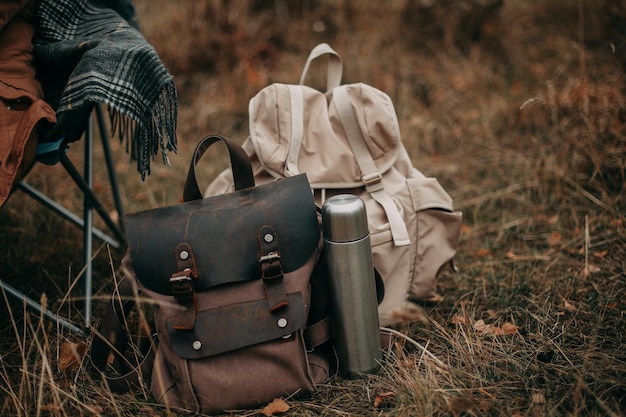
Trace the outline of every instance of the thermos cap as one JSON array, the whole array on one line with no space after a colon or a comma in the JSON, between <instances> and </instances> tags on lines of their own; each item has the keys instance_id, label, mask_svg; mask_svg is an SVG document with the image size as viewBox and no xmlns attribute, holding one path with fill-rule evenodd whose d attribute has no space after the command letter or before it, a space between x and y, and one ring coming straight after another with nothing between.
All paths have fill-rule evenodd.
<instances>
[{"instance_id":1,"label":"thermos cap","mask_svg":"<svg viewBox=\"0 0 626 417\"><path fill-rule=\"evenodd\" d=\"M363 238L368 235L369 231L365 204L362 199L357 196L349 194L341 194L328 198L322 206L322 227L325 240L335 242L351 242Z\"/></svg>"}]
</instances>

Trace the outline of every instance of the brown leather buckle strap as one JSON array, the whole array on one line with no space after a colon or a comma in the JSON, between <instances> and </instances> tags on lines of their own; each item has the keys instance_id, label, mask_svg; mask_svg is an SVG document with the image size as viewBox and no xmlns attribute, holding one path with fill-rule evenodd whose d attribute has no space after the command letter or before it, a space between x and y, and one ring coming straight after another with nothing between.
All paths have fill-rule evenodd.
<instances>
[{"instance_id":1,"label":"brown leather buckle strap","mask_svg":"<svg viewBox=\"0 0 626 417\"><path fill-rule=\"evenodd\" d=\"M193 328L198 310L198 305L195 290L195 282L198 278L195 258L191 246L184 242L179 244L175 247L174 254L178 271L171 276L169 280L171 292L178 304L182 305L185 309L180 315L177 322L174 326L175 329L182 330L189 330Z\"/></svg>"},{"instance_id":2,"label":"brown leather buckle strap","mask_svg":"<svg viewBox=\"0 0 626 417\"><path fill-rule=\"evenodd\" d=\"M259 230L258 239L260 251L259 264L261 272L261 276L265 285L266 296L270 311L273 312L288 305L287 296L283 281L284 272L283 270L278 239L275 230L270 225L264 225Z\"/></svg>"}]
</instances>

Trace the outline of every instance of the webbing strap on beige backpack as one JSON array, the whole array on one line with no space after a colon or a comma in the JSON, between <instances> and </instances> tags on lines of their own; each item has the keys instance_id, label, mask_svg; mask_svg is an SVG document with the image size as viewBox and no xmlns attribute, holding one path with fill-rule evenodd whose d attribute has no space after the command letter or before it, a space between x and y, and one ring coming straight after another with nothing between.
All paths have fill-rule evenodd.
<instances>
[{"instance_id":1,"label":"webbing strap on beige backpack","mask_svg":"<svg viewBox=\"0 0 626 417\"><path fill-rule=\"evenodd\" d=\"M333 91L334 104L341 119L345 132L362 173L362 180L367 191L383 208L387 216L395 247L396 246L405 246L410 244L410 238L404 221L393 201L385 189L382 180L382 176L375 164L363 140L363 133L357 121L348 95L347 86L336 87Z\"/></svg>"},{"instance_id":2,"label":"webbing strap on beige backpack","mask_svg":"<svg viewBox=\"0 0 626 417\"><path fill-rule=\"evenodd\" d=\"M319 44L311 52L305 64L300 80L300 85L303 85L312 61L324 55L328 55L327 86L327 93L332 92L332 101L336 109L350 146L361 172L361 180L367 191L383 208L387 216L395 246L405 246L410 244L410 238L404 221L393 201L385 189L382 180L382 174L373 160L370 152L367 148L364 141L364 135L354 113L350 100L348 86L340 86L342 71L342 59L328 44ZM291 140L285 166L285 176L299 175L298 160L304 135L304 111L302 88L298 86L288 85L291 102ZM399 132L396 119L391 118L391 123L395 122L394 129Z\"/></svg>"}]
</instances>

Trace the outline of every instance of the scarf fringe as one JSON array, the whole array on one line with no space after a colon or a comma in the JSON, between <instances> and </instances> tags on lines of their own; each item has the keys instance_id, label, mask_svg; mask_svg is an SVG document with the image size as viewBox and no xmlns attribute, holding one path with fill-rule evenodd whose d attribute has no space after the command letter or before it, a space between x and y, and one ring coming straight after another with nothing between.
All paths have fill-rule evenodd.
<instances>
[{"instance_id":1,"label":"scarf fringe","mask_svg":"<svg viewBox=\"0 0 626 417\"><path fill-rule=\"evenodd\" d=\"M168 152L177 153L176 123L178 110L177 105L177 93L174 85L168 85L161 93L151 108L150 120L134 120L129 116L108 105L107 108L109 115L112 135L117 135L120 141L125 147L126 152L130 154L130 159L137 162L137 169L143 181L146 175L150 175L150 163L160 151L163 162L168 168L172 168Z\"/></svg>"}]
</instances>

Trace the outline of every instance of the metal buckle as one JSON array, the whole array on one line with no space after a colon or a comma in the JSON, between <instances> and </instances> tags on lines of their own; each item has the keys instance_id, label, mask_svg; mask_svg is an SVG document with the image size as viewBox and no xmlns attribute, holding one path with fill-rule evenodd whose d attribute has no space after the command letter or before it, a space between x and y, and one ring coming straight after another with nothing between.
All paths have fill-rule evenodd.
<instances>
[{"instance_id":1,"label":"metal buckle","mask_svg":"<svg viewBox=\"0 0 626 417\"><path fill-rule=\"evenodd\" d=\"M193 296L194 292L193 275L191 270L185 270L173 275L169 278L170 290L172 291L172 295L179 301Z\"/></svg>"},{"instance_id":2,"label":"metal buckle","mask_svg":"<svg viewBox=\"0 0 626 417\"><path fill-rule=\"evenodd\" d=\"M279 254L275 252L271 252L266 255L261 256L259 259L259 263L269 263L278 260L279 262L281 258Z\"/></svg>"},{"instance_id":3,"label":"metal buckle","mask_svg":"<svg viewBox=\"0 0 626 417\"><path fill-rule=\"evenodd\" d=\"M190 281L191 281L192 278L190 273L189 273L182 275L178 275L170 277L170 284L179 284L183 282Z\"/></svg>"},{"instance_id":4,"label":"metal buckle","mask_svg":"<svg viewBox=\"0 0 626 417\"><path fill-rule=\"evenodd\" d=\"M362 176L361 180L362 180L366 187L371 185L376 184L382 181L382 175L377 172L372 174Z\"/></svg>"}]
</instances>

